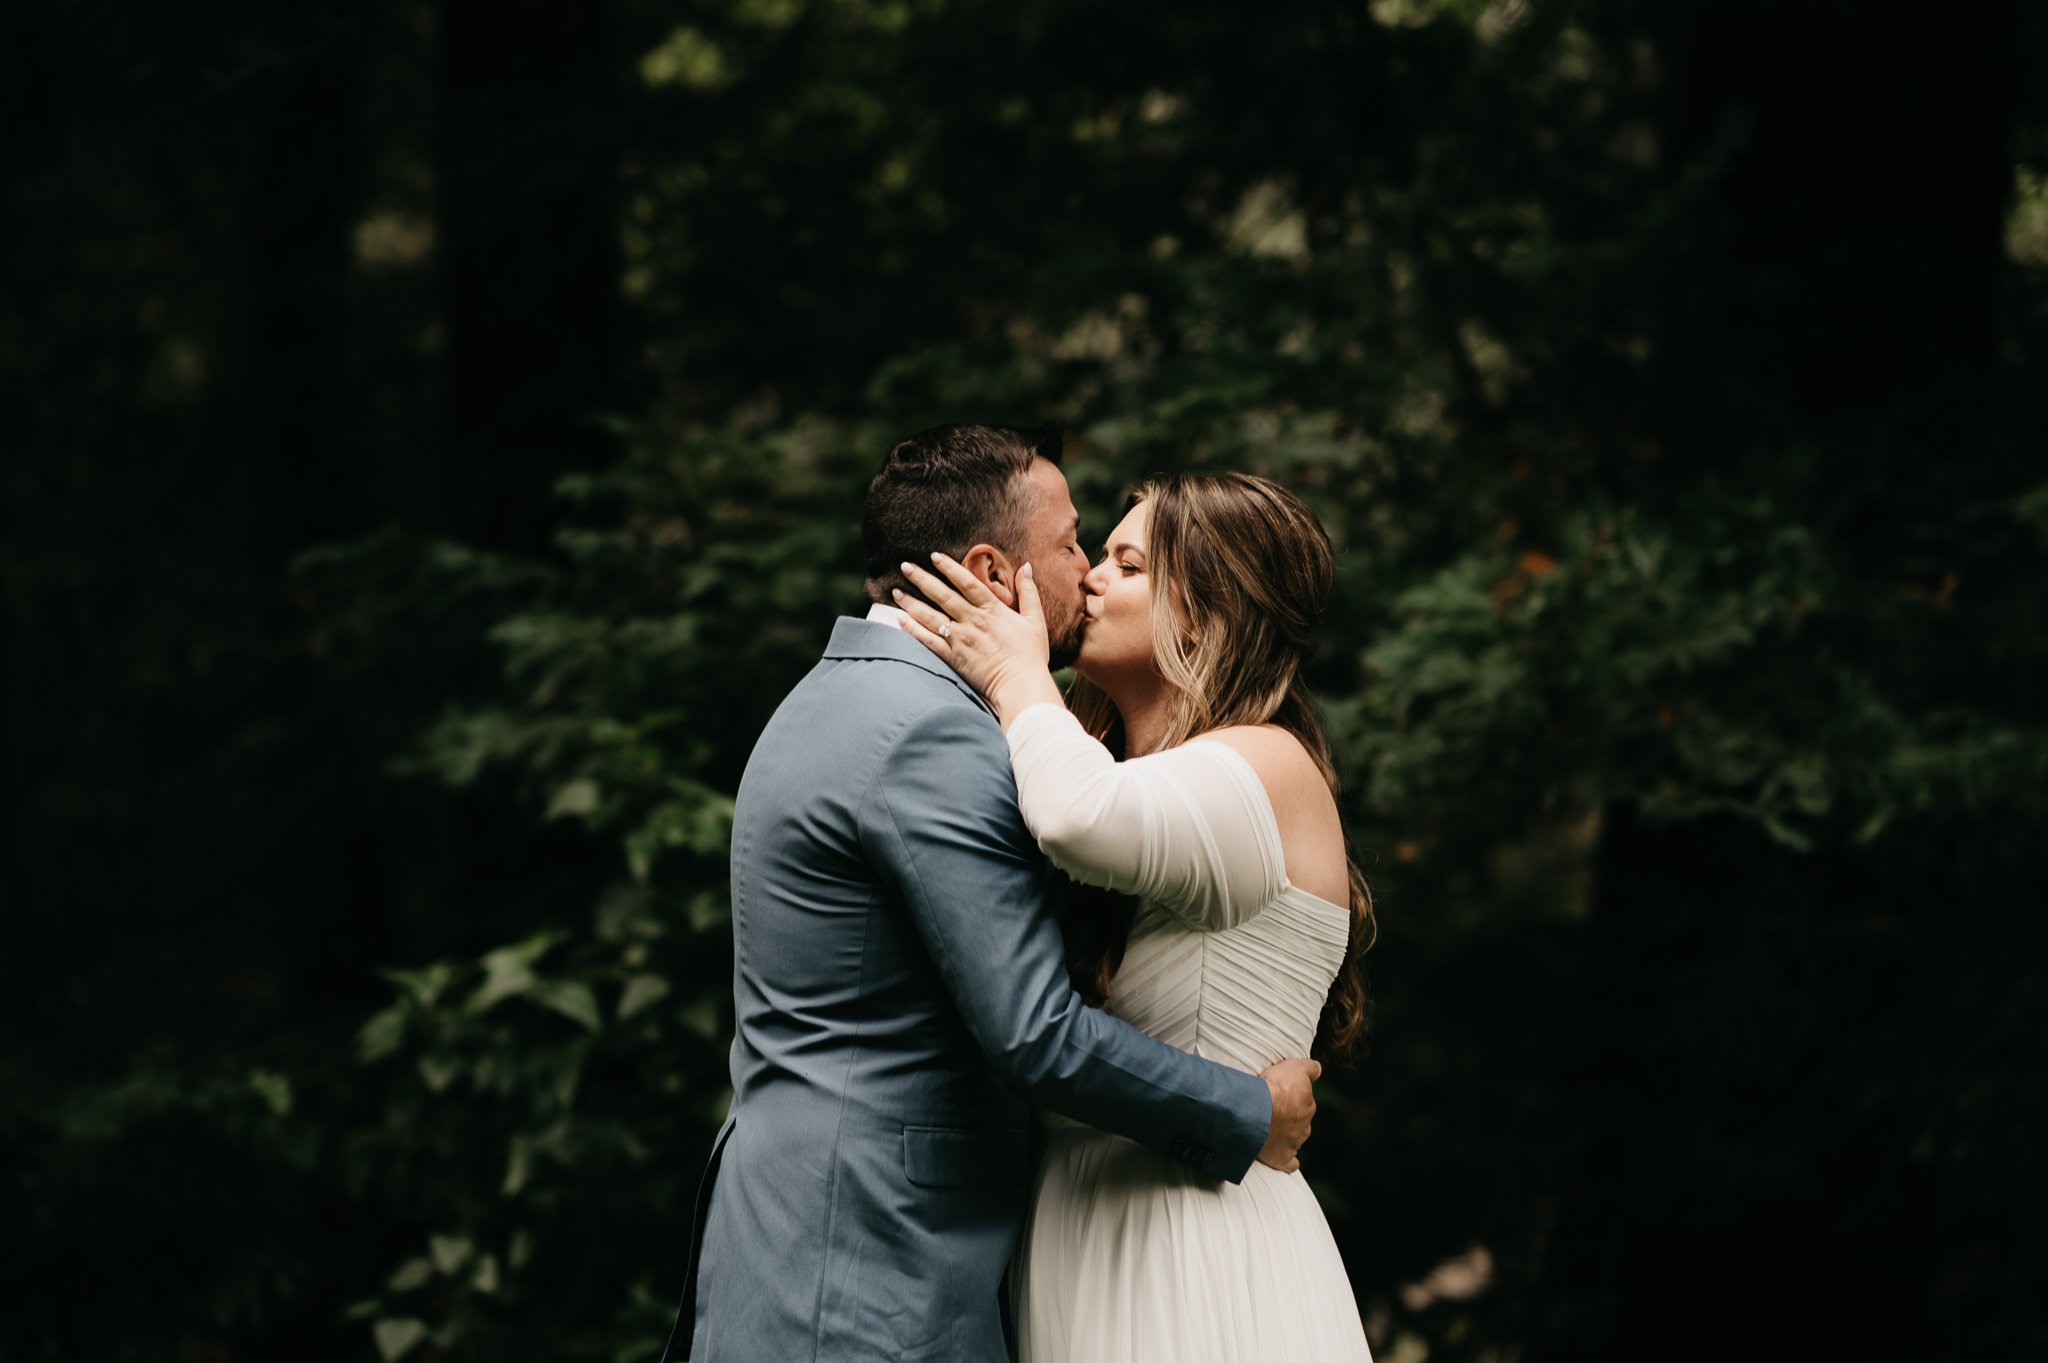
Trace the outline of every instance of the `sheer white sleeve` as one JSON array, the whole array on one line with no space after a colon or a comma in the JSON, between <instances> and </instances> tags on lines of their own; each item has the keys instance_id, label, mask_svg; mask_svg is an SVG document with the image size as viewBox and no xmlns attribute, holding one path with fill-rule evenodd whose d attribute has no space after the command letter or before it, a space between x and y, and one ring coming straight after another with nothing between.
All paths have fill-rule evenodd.
<instances>
[{"instance_id":1,"label":"sheer white sleeve","mask_svg":"<svg viewBox=\"0 0 2048 1363\"><path fill-rule=\"evenodd\" d=\"M1119 763L1061 706L1045 703L1030 707L1015 719L1007 732L1023 818L1049 858L1077 880L1154 901L1196 929L1227 928L1257 913L1285 887L1284 857L1271 803L1253 767L1242 755L1221 742L1197 740L1172 749Z\"/></svg>"}]
</instances>

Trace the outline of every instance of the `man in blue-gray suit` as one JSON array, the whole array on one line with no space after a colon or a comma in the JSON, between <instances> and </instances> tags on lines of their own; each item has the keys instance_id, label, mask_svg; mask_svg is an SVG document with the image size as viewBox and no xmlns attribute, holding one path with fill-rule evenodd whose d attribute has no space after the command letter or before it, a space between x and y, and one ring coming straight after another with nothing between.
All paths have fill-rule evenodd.
<instances>
[{"instance_id":1,"label":"man in blue-gray suit","mask_svg":"<svg viewBox=\"0 0 2048 1363\"><path fill-rule=\"evenodd\" d=\"M876 604L865 619L841 618L820 663L783 702L756 745L738 793L731 856L737 1034L730 1057L734 1099L699 1192L682 1310L667 1357L702 1363L845 1363L850 1360L995 1362L1006 1357L999 1285L1026 1211L1033 1104L1127 1136L1218 1179L1239 1180L1255 1157L1285 1169L1308 1134L1315 1064L1291 1060L1258 1078L1193 1058L1084 1005L1069 986L1042 857L1019 817L1004 735L978 695ZM958 426L931 429L895 446L868 492L863 529L870 601L886 602L903 562L947 551L1012 603L1017 571L1030 562L1053 636L1055 666L1071 660L1081 631L1085 555L1054 439L1010 428Z\"/></svg>"}]
</instances>

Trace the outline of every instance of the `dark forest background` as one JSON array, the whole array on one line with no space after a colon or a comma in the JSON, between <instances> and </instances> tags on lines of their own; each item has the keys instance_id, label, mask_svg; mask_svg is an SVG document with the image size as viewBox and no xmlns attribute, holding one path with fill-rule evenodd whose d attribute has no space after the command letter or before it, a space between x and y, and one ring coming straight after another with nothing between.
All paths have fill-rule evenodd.
<instances>
[{"instance_id":1,"label":"dark forest background","mask_svg":"<svg viewBox=\"0 0 2048 1363\"><path fill-rule=\"evenodd\" d=\"M669 1325L695 1177L726 1096L725 818L753 734L858 596L858 494L890 440L939 420L1060 421L1079 437L1068 469L1095 534L1143 472L1207 465L1269 472L1313 502L1343 553L1317 681L1337 736L1352 832L1381 901L1371 1055L1329 1082L1307 1167L1336 1228L1381 1363L1715 1357L2016 1359L2044 1353L2048 881L2048 11L2012 0L1901 10L1820 0L1284 0L1111 5L1067 0L372 0L172 7L32 0L0 16L0 103L8 130L0 322L0 1356L8 1360L653 1360Z\"/></svg>"}]
</instances>

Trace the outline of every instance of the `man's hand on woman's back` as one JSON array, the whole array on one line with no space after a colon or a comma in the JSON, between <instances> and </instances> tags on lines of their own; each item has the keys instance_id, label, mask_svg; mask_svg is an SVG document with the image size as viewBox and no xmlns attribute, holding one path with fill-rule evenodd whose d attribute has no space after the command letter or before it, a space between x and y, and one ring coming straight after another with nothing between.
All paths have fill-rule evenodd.
<instances>
[{"instance_id":1,"label":"man's hand on woman's back","mask_svg":"<svg viewBox=\"0 0 2048 1363\"><path fill-rule=\"evenodd\" d=\"M1323 1072L1320 1062L1307 1059L1288 1059L1280 1062L1261 1073L1271 1092L1273 1115L1266 1142L1258 1156L1259 1162L1284 1172L1294 1172L1300 1168L1298 1150L1309 1138L1316 1106L1312 1083Z\"/></svg>"}]
</instances>

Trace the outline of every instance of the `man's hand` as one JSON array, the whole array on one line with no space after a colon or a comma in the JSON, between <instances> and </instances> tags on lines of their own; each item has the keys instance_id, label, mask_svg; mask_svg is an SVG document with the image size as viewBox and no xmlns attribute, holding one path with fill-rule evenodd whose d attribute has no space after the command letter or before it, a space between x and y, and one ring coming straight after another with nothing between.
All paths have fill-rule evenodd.
<instances>
[{"instance_id":1,"label":"man's hand","mask_svg":"<svg viewBox=\"0 0 2048 1363\"><path fill-rule=\"evenodd\" d=\"M1322 1066L1317 1060L1289 1059L1278 1063L1260 1074L1270 1089L1273 1115L1266 1142L1258 1157L1259 1162L1284 1172L1294 1172L1300 1168L1297 1150L1308 1141L1316 1107L1312 1082L1321 1076Z\"/></svg>"}]
</instances>

